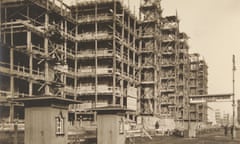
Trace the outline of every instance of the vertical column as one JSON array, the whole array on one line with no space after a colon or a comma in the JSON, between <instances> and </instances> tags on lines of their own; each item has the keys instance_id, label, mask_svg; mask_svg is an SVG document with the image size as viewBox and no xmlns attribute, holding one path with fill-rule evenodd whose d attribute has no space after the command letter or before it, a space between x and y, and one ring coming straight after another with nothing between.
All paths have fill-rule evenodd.
<instances>
[{"instance_id":1,"label":"vertical column","mask_svg":"<svg viewBox=\"0 0 240 144\"><path fill-rule=\"evenodd\" d=\"M136 79L138 83L138 80L136 78L136 67L137 69L136 60L136 53L137 51L135 43L136 45L135 41L136 43L136 19L134 19L133 32L134 36L133 34L133 51L134 49L133 54L133 78L134 82L133 85L136 89L136 83L137 85L136 81ZM137 101L136 105L137 109L136 112L137 116L139 114L138 101L138 95L139 95L137 92L136 103Z\"/></svg>"},{"instance_id":2,"label":"vertical column","mask_svg":"<svg viewBox=\"0 0 240 144\"><path fill-rule=\"evenodd\" d=\"M137 108L139 111L137 112L141 113L143 108L141 106L141 98L142 94L141 91L142 87L141 82L141 74L142 58L142 53L141 55L142 47L142 38L141 40L140 38L139 47L138 52L139 50L140 54L138 58L138 70L136 74L138 75L138 80L140 84L140 86L138 88L138 95L137 104L138 104ZM139 32L139 33L141 39L142 34L142 25L140 25ZM141 13L139 14L140 16L140 20L141 18Z\"/></svg>"},{"instance_id":3,"label":"vertical column","mask_svg":"<svg viewBox=\"0 0 240 144\"><path fill-rule=\"evenodd\" d=\"M78 41L75 41L75 59L74 57L75 65L74 63L75 67L74 84L74 90L75 90L74 94L75 98L74 98L76 101L77 97L77 85L78 79L77 75L78 67L78 61L77 57L78 51ZM78 34L78 26L76 23L75 30L75 36L79 35ZM76 9L76 13L75 20L78 20L78 9L77 11ZM75 118L77 118L76 116ZM76 8L77 9L77 6Z\"/></svg>"},{"instance_id":4,"label":"vertical column","mask_svg":"<svg viewBox=\"0 0 240 144\"><path fill-rule=\"evenodd\" d=\"M130 18L129 14L127 14L128 18L127 16L127 24L128 34L127 32L128 36L127 43L129 46L129 48L127 50L127 73L129 77L131 76L130 73L130 47L132 47L132 42L130 40L130 29L131 27L130 22ZM130 84L128 80L127 82L127 88L131 87L130 86ZM124 20L125 19L123 16L123 23L125 23ZM124 29L123 30L124 32Z\"/></svg>"},{"instance_id":5,"label":"vertical column","mask_svg":"<svg viewBox=\"0 0 240 144\"><path fill-rule=\"evenodd\" d=\"M0 42L2 42L2 16L1 14L0 16L0 23L1 21L0 28ZM0 11L2 15L2 4L2 3L0 1Z\"/></svg>"},{"instance_id":6,"label":"vertical column","mask_svg":"<svg viewBox=\"0 0 240 144\"><path fill-rule=\"evenodd\" d=\"M133 73L133 77L134 81L136 80L136 74L135 76L136 70L136 66L137 68L136 61L136 53L137 51L136 46L136 42L135 44L136 40L136 19L134 19L133 34L134 32L133 41L133 47L134 51L133 54L133 66L134 64ZM134 83L134 87L135 85L135 83Z\"/></svg>"},{"instance_id":7,"label":"vertical column","mask_svg":"<svg viewBox=\"0 0 240 144\"><path fill-rule=\"evenodd\" d=\"M5 16L4 14L4 20L1 20L1 22L6 22L7 20L7 8L4 8L4 12ZM2 38L4 43L6 43L6 34L3 30L3 38ZM3 8L2 7L2 9L3 9ZM6 26L5 25L5 27L6 27Z\"/></svg>"},{"instance_id":8,"label":"vertical column","mask_svg":"<svg viewBox=\"0 0 240 144\"><path fill-rule=\"evenodd\" d=\"M113 4L113 98L112 102L114 107L116 104L116 93L115 95L116 91L115 93L116 89L115 91L116 85L116 37L115 39L116 35L116 0L112 0L114 1Z\"/></svg>"},{"instance_id":9,"label":"vertical column","mask_svg":"<svg viewBox=\"0 0 240 144\"><path fill-rule=\"evenodd\" d=\"M45 20L44 27L47 32L49 23L48 6L48 0L47 1L47 5L46 3L47 11L45 14ZM48 82L49 80L49 65L47 61L45 61L45 81ZM45 35L44 40L44 48L45 54L47 57L48 53L48 39ZM48 83L45 87L45 95L49 95L50 93L50 89Z\"/></svg>"},{"instance_id":10,"label":"vertical column","mask_svg":"<svg viewBox=\"0 0 240 144\"><path fill-rule=\"evenodd\" d=\"M180 112L178 106L179 102L178 99L179 101L180 91L179 85L180 81L179 75L180 73L179 74L180 70L180 61L179 56L180 58L180 52L179 54L180 49L179 44L180 40L178 34L179 36L179 28L178 28L175 33L174 37L176 38L176 59L175 61L177 70L176 68L177 75L176 82L176 89L177 93L176 91L175 104L175 119L177 119L177 116L179 113ZM178 18L176 14L176 21L178 21Z\"/></svg>"},{"instance_id":11,"label":"vertical column","mask_svg":"<svg viewBox=\"0 0 240 144\"><path fill-rule=\"evenodd\" d=\"M75 53L74 60L74 100L77 100L77 81L78 79L77 74L78 66L77 55L78 47L78 43L79 42L75 41L75 51L74 55ZM75 107L74 111L74 115L76 116L74 116L76 123L80 121L77 120L77 114L76 110L79 104L75 104L74 109ZM78 27L76 24L75 29L75 37L78 33Z\"/></svg>"},{"instance_id":12,"label":"vertical column","mask_svg":"<svg viewBox=\"0 0 240 144\"><path fill-rule=\"evenodd\" d=\"M157 44L157 40L158 39L154 38L154 49L153 53L154 57L154 61L153 59L154 63L153 65L154 67L154 88L153 86L154 91L153 106L153 113L156 114L157 112L157 85L158 81L157 76L157 66L158 68L157 61L157 53L158 49ZM155 25L154 30L155 30L155 34L154 35L156 34L158 28L156 23L153 25Z\"/></svg>"},{"instance_id":13,"label":"vertical column","mask_svg":"<svg viewBox=\"0 0 240 144\"><path fill-rule=\"evenodd\" d=\"M13 73L14 63L14 48L12 47L14 43L13 36L13 29L11 26L11 41L10 56L10 72L11 74ZM9 122L12 123L14 118L14 104L12 103L10 103L10 109L9 118ZM12 75L10 77L10 89L12 97L13 99L14 95L14 76Z\"/></svg>"},{"instance_id":14,"label":"vertical column","mask_svg":"<svg viewBox=\"0 0 240 144\"><path fill-rule=\"evenodd\" d=\"M124 44L123 42L125 41L124 34L124 26L125 28L124 19L124 9L122 9L122 20L121 18L122 25L121 34L121 38L123 41L121 44L121 60L122 58L121 65L121 78L120 82L121 92L120 104L122 108L123 107L123 103L124 91L124 81L123 77L124 73L124 63L123 61L125 57L124 56Z\"/></svg>"},{"instance_id":15,"label":"vertical column","mask_svg":"<svg viewBox=\"0 0 240 144\"><path fill-rule=\"evenodd\" d=\"M75 41L75 50L74 65L74 100L77 100L77 95L78 97L77 90L77 86L78 78L77 74L78 68L78 61L77 57L78 51L78 41ZM78 34L78 26L76 23L75 28L75 36L79 35ZM76 108L78 104L76 104L75 107L75 122L77 119L77 115ZM77 22L78 18L78 9L77 11L76 9L76 14L75 19ZM77 9L77 7L75 8Z\"/></svg>"},{"instance_id":16,"label":"vertical column","mask_svg":"<svg viewBox=\"0 0 240 144\"><path fill-rule=\"evenodd\" d=\"M162 33L161 29L162 27L161 23L158 24L159 28L158 26L159 30L159 37L158 41L159 39L158 45L159 43L158 48L158 54L157 58L158 70L158 82L157 86L158 92L157 90L158 94L158 109L160 114L162 113L161 98L161 75L162 77L161 71L162 73L161 68L161 58L162 46L162 42L160 38L161 35L162 37Z\"/></svg>"},{"instance_id":17,"label":"vertical column","mask_svg":"<svg viewBox=\"0 0 240 144\"><path fill-rule=\"evenodd\" d=\"M31 31L27 31L27 48L29 52L30 50L29 61L29 70L31 78L33 75L32 76L33 72L33 56L31 52L32 52L32 48L31 37ZM33 84L32 80L29 80L29 96L32 96L32 90Z\"/></svg>"},{"instance_id":18,"label":"vertical column","mask_svg":"<svg viewBox=\"0 0 240 144\"><path fill-rule=\"evenodd\" d=\"M98 85L98 77L97 73L98 69L98 43L97 39L98 31L98 24L97 20L98 14L97 10L98 12L98 6L96 1L95 6L95 103L94 107L96 108L97 107L98 99L98 90L97 92L98 88L97 89Z\"/></svg>"},{"instance_id":19,"label":"vertical column","mask_svg":"<svg viewBox=\"0 0 240 144\"><path fill-rule=\"evenodd\" d=\"M64 55L62 55L62 60L64 60L64 65L67 64L67 39L65 35L64 38ZM66 74L64 73L61 74L62 81L64 84L65 86L66 84ZM64 28L64 33L68 33L67 32L68 25L67 27L68 24L66 20L64 20L64 24L62 25L66 26L62 28ZM65 97L66 97L66 94L64 93L64 89L62 92L62 96Z\"/></svg>"},{"instance_id":20,"label":"vertical column","mask_svg":"<svg viewBox=\"0 0 240 144\"><path fill-rule=\"evenodd\" d=\"M96 108L97 107L98 99L98 73L97 75L98 67L98 43L97 39L98 31L98 24L97 20L98 16L98 6L96 1L95 6L95 103L94 107ZM97 118L97 112L94 112L94 121L96 124Z\"/></svg>"},{"instance_id":21,"label":"vertical column","mask_svg":"<svg viewBox=\"0 0 240 144\"><path fill-rule=\"evenodd\" d=\"M75 56L74 65L74 97L75 101L77 98L77 80L78 76L77 78L78 63L77 59ZM78 43L76 41L75 46L75 52L77 52Z\"/></svg>"},{"instance_id":22,"label":"vertical column","mask_svg":"<svg viewBox=\"0 0 240 144\"><path fill-rule=\"evenodd\" d=\"M175 84L174 82L175 86L174 99L174 107L171 112L173 113L174 117L174 119L176 119L176 115L175 117L176 113L176 100L178 93L178 85L177 87L178 83L178 76L179 78L178 73L178 65L176 64L177 62L178 54L176 42L174 39L174 45L175 55L174 59L175 65L174 64L175 73L175 77L176 75L175 80ZM171 34L175 37L176 36L176 32L175 30L174 34Z\"/></svg>"},{"instance_id":23,"label":"vertical column","mask_svg":"<svg viewBox=\"0 0 240 144\"><path fill-rule=\"evenodd\" d=\"M76 55L77 55L78 47L78 42L75 42L75 51L74 66L74 98L76 101L77 97L77 80L78 76L77 78L78 65L78 61ZM77 32L77 25L76 27L76 34Z\"/></svg>"}]
</instances>

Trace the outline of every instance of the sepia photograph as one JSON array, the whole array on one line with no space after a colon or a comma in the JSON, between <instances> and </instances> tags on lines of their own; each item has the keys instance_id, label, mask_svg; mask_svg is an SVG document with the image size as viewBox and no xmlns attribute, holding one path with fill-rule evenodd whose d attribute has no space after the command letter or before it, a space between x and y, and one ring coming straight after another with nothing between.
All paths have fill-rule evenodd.
<instances>
[{"instance_id":1,"label":"sepia photograph","mask_svg":"<svg viewBox=\"0 0 240 144\"><path fill-rule=\"evenodd\" d=\"M234 0L0 0L0 144L240 144L240 139L240 0Z\"/></svg>"}]
</instances>

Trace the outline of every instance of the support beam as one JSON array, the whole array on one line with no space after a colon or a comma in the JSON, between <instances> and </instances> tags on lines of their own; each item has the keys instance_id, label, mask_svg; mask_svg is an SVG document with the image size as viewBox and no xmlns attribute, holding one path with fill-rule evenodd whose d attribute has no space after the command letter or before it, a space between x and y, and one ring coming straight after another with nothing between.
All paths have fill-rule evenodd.
<instances>
[{"instance_id":1,"label":"support beam","mask_svg":"<svg viewBox=\"0 0 240 144\"><path fill-rule=\"evenodd\" d=\"M121 52L121 65L120 63L121 71L121 77L120 81L121 93L120 104L123 108L123 104L124 90L124 78L123 80L124 74L124 61L123 63L124 57L124 45L125 44L121 43L121 48L120 46ZM125 24L124 26L124 10L122 10L122 14L121 21L122 25L121 34L121 39L124 40L124 34L125 36L124 28Z\"/></svg>"},{"instance_id":2,"label":"support beam","mask_svg":"<svg viewBox=\"0 0 240 144\"><path fill-rule=\"evenodd\" d=\"M116 0L113 0L113 98L112 103L114 107L116 104Z\"/></svg>"},{"instance_id":3,"label":"support beam","mask_svg":"<svg viewBox=\"0 0 240 144\"><path fill-rule=\"evenodd\" d=\"M45 80L48 81L49 81L49 65L47 61L45 61ZM48 50L48 38L46 37L44 37L44 52L47 57L49 55ZM44 27L46 30L47 32L48 28L49 22L49 17L48 13L45 13L45 18ZM45 95L49 95L50 93L50 89L48 84L46 84L45 87ZM47 5L46 3L47 10L48 12L48 0L47 1Z\"/></svg>"},{"instance_id":4,"label":"support beam","mask_svg":"<svg viewBox=\"0 0 240 144\"><path fill-rule=\"evenodd\" d=\"M98 99L98 90L97 92L98 88L98 71L97 73L98 69L98 41L96 37L94 43L95 41L95 103L94 107L96 108L97 107ZM98 5L96 1L95 6L95 36L99 35L98 34L98 24L97 20L98 16ZM96 113L94 116L94 120L96 121Z\"/></svg>"},{"instance_id":5,"label":"support beam","mask_svg":"<svg viewBox=\"0 0 240 144\"><path fill-rule=\"evenodd\" d=\"M13 30L11 27L11 40L10 55L10 72L11 74L13 73L14 65L14 48L12 47L14 44L13 34ZM12 103L10 103L10 107L9 120L10 123L13 123L14 117L14 104ZM12 97L13 99L14 97L14 90L15 92L14 88L14 84L15 82L14 80L14 76L12 75L10 77L10 89Z\"/></svg>"},{"instance_id":6,"label":"support beam","mask_svg":"<svg viewBox=\"0 0 240 144\"><path fill-rule=\"evenodd\" d=\"M30 50L29 61L29 72L31 77L33 73L32 74L33 70L33 56L31 52L32 52L32 41L31 43L32 39L31 41L32 34L31 36L31 31L27 31L27 48L29 52ZM33 92L33 84L32 80L29 80L29 96L32 96Z\"/></svg>"}]
</instances>

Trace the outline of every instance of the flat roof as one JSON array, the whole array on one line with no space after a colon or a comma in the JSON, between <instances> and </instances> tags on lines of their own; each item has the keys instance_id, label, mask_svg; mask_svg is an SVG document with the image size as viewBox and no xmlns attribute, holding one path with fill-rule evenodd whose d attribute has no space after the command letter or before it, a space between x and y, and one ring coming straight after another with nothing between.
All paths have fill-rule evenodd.
<instances>
[{"instance_id":1,"label":"flat roof","mask_svg":"<svg viewBox=\"0 0 240 144\"><path fill-rule=\"evenodd\" d=\"M32 97L16 98L11 100L18 102L21 102L28 105L35 105L48 104L50 103L59 104L57 103L62 104L78 104L82 103L81 101L73 100L74 99L69 99L61 97L47 96L43 96L39 97Z\"/></svg>"}]
</instances>

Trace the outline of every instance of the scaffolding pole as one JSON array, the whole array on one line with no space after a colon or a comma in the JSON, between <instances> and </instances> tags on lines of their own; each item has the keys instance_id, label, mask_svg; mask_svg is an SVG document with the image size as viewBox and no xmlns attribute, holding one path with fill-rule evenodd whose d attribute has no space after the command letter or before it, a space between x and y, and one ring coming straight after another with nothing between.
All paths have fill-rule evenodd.
<instances>
[{"instance_id":1,"label":"scaffolding pole","mask_svg":"<svg viewBox=\"0 0 240 144\"><path fill-rule=\"evenodd\" d=\"M233 81L233 93L232 102L233 112L233 116L232 123L233 121L232 132L232 138L233 140L236 136L235 125L235 73L236 69L235 62L235 56L234 54L232 58L233 67L232 71Z\"/></svg>"}]
</instances>

